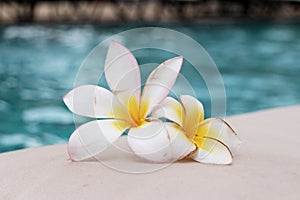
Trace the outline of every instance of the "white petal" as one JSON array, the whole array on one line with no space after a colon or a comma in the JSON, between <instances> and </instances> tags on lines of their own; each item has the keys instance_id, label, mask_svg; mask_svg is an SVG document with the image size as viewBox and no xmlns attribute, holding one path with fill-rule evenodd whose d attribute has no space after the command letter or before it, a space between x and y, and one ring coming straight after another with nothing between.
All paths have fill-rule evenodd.
<instances>
[{"instance_id":1,"label":"white petal","mask_svg":"<svg viewBox=\"0 0 300 200\"><path fill-rule=\"evenodd\" d=\"M171 59L170 59L159 65L149 76L147 80L142 94L141 101L141 117L145 117L146 116L151 112L153 107L160 103L164 100L171 90L175 82L182 65L183 59L182 57L176 57Z\"/></svg>"},{"instance_id":2,"label":"white petal","mask_svg":"<svg viewBox=\"0 0 300 200\"><path fill-rule=\"evenodd\" d=\"M211 118L205 120L201 123L200 123L197 131L197 135L200 137L205 137L203 136L214 138L221 141L222 143L226 144L229 148L234 154L236 153L240 146L241 142L239 138L232 128L222 119L220 118Z\"/></svg>"},{"instance_id":3,"label":"white petal","mask_svg":"<svg viewBox=\"0 0 300 200\"><path fill-rule=\"evenodd\" d=\"M126 126L123 121L117 120L95 120L97 121L92 121L84 124L77 128L72 134L69 139L68 150L70 157L73 161L78 161L86 159L94 156L105 150L108 147L121 136L121 134L126 130Z\"/></svg>"},{"instance_id":4,"label":"white petal","mask_svg":"<svg viewBox=\"0 0 300 200\"><path fill-rule=\"evenodd\" d=\"M163 102L155 107L152 112L151 116L158 119L159 118L165 118L172 121L177 123L178 124L182 127L183 127L183 116L184 112L183 108L180 103L173 98L171 97L167 97Z\"/></svg>"},{"instance_id":5,"label":"white petal","mask_svg":"<svg viewBox=\"0 0 300 200\"><path fill-rule=\"evenodd\" d=\"M139 67L137 61L134 56L127 48L120 44L114 41L112 41L109 47L105 63L105 75L107 82L113 93L126 108L132 103L129 101L136 101L138 106L140 101L141 85L141 80Z\"/></svg>"},{"instance_id":6,"label":"white petal","mask_svg":"<svg viewBox=\"0 0 300 200\"><path fill-rule=\"evenodd\" d=\"M133 128L129 130L128 137L128 143L134 153L143 158L150 161L158 163L162 163L173 162L186 156L196 149L195 145L188 140L179 126L173 123L164 123L159 120L154 120L156 121L147 122L142 126L137 128Z\"/></svg>"},{"instance_id":7,"label":"white petal","mask_svg":"<svg viewBox=\"0 0 300 200\"><path fill-rule=\"evenodd\" d=\"M198 126L199 122L203 120L204 118L204 112L202 103L195 98L189 95L181 95L180 98L182 102L185 112L184 126L183 126L186 133L189 138L193 138L196 133Z\"/></svg>"},{"instance_id":8,"label":"white petal","mask_svg":"<svg viewBox=\"0 0 300 200\"><path fill-rule=\"evenodd\" d=\"M109 118L113 117L112 102L112 98L113 96L111 92L104 88L98 86L90 85L84 85L76 88L72 90L63 97L63 100L66 105L73 113L84 116L96 118Z\"/></svg>"},{"instance_id":9,"label":"white petal","mask_svg":"<svg viewBox=\"0 0 300 200\"><path fill-rule=\"evenodd\" d=\"M230 151L228 147L224 144L217 140L210 138L203 138L201 142L202 143L197 152L191 156L191 158L198 162L212 164L222 164L226 165L227 164L231 164L233 159Z\"/></svg>"},{"instance_id":10,"label":"white petal","mask_svg":"<svg viewBox=\"0 0 300 200\"><path fill-rule=\"evenodd\" d=\"M190 141L186 136L182 128L178 125L174 123L168 122L166 122L165 125L168 132L168 134L171 140L170 146L173 157L173 158L177 158L181 159L186 157L196 150L197 149L195 144Z\"/></svg>"}]
</instances>

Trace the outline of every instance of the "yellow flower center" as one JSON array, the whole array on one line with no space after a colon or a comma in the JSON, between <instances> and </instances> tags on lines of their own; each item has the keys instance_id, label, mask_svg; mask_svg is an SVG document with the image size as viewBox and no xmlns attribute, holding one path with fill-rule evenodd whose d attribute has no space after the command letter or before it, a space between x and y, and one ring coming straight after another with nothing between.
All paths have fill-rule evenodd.
<instances>
[{"instance_id":1,"label":"yellow flower center","mask_svg":"<svg viewBox=\"0 0 300 200\"><path fill-rule=\"evenodd\" d=\"M129 121L130 127L137 127L142 125L146 122L150 120L145 117L149 108L149 103L142 102L139 106L139 104L135 96L132 96L129 100L127 108L130 118L130 119L126 121Z\"/></svg>"}]
</instances>

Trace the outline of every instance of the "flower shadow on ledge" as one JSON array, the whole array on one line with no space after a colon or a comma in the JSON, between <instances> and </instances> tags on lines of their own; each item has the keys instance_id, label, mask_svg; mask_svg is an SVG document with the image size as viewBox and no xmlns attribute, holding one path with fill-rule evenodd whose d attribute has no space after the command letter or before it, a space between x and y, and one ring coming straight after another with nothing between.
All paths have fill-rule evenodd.
<instances>
[{"instance_id":1,"label":"flower shadow on ledge","mask_svg":"<svg viewBox=\"0 0 300 200\"><path fill-rule=\"evenodd\" d=\"M240 143L237 136L227 123L220 119L210 119L204 120L204 113L202 104L196 99L187 95L181 96L182 105L171 97L167 97L175 82L182 65L183 57L176 57L168 60L159 65L149 76L142 92L141 89L141 77L138 64L134 56L127 48L116 42L112 41L109 47L104 68L105 76L111 91L99 86L89 85L78 86L63 97L64 102L71 111L76 114L97 119L84 124L77 128L70 137L68 145L68 151L72 161L81 161L95 156L102 152L118 139L124 131L129 129L127 139L128 145L135 154L142 158L155 163L169 163L189 157L199 162L217 164L231 164L233 156L231 149L235 149ZM164 122L158 118L165 118L173 122Z\"/></svg>"}]
</instances>

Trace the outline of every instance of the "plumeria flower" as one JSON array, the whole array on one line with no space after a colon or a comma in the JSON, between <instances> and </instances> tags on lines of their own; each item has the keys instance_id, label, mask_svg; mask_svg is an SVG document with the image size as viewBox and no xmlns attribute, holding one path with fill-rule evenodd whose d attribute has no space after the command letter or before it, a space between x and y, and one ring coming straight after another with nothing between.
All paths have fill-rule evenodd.
<instances>
[{"instance_id":1,"label":"plumeria flower","mask_svg":"<svg viewBox=\"0 0 300 200\"><path fill-rule=\"evenodd\" d=\"M196 161L203 163L218 164L231 164L233 159L233 151L235 153L240 144L240 140L232 128L221 118L211 118L204 120L204 112L202 104L194 97L187 95L180 96L181 104L173 98L168 97L156 108L152 111L152 117L159 118L164 118L172 121L171 125L179 132L184 132L185 137L181 140L189 141L190 145L196 147L187 155Z\"/></svg>"},{"instance_id":2,"label":"plumeria flower","mask_svg":"<svg viewBox=\"0 0 300 200\"><path fill-rule=\"evenodd\" d=\"M172 127L166 126L162 121L154 119L148 117L152 110L167 97L175 82L182 65L183 58L179 56L161 63L149 76L141 93L141 81L140 70L137 61L131 52L127 48L116 42L112 41L109 47L104 68L105 77L111 91L99 86L91 85L86 85L80 86L67 93L63 98L65 105L75 114L97 119L80 126L73 132L69 139L68 146L68 150L70 157L73 161L80 161L94 156L103 151L119 138L125 130L129 129L128 136L128 142L133 149L140 149L140 139L139 136L149 136L148 140L152 142L155 140L158 144L166 141L157 137L163 136L168 139ZM186 156L189 152L176 151L166 156L164 150L156 149L152 156L154 161L165 162L174 158ZM176 138L177 133L175 131L171 138ZM184 142L185 146L189 145L188 140ZM180 146L184 146L181 140L179 140ZM148 149L147 145L141 147L143 149ZM180 137L185 137L182 132ZM169 145L165 147L169 151Z\"/></svg>"}]
</instances>

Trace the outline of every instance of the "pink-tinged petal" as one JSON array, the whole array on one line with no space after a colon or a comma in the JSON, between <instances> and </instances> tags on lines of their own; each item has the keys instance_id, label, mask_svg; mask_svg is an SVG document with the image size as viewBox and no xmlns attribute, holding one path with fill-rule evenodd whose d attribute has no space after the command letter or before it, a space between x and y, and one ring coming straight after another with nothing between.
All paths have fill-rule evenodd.
<instances>
[{"instance_id":1,"label":"pink-tinged petal","mask_svg":"<svg viewBox=\"0 0 300 200\"><path fill-rule=\"evenodd\" d=\"M223 143L219 141L212 138L208 138L204 137L206 138L198 138L195 142L199 145L198 148L199 148L197 152L191 155L191 158L198 162L212 164L220 164L227 165L232 163L233 158L231 153L228 147Z\"/></svg>"},{"instance_id":2,"label":"pink-tinged petal","mask_svg":"<svg viewBox=\"0 0 300 200\"><path fill-rule=\"evenodd\" d=\"M195 98L189 95L181 95L180 98L184 108L185 113L184 126L183 126L187 136L188 136L188 138L192 139L196 133L198 126L199 122L203 120L204 118L204 112L202 103Z\"/></svg>"},{"instance_id":3,"label":"pink-tinged petal","mask_svg":"<svg viewBox=\"0 0 300 200\"><path fill-rule=\"evenodd\" d=\"M126 124L122 121L118 120L96 120L84 124L77 128L72 134L69 139L68 150L70 157L73 161L78 161L90 158L102 152L120 137L121 135L127 128Z\"/></svg>"},{"instance_id":4,"label":"pink-tinged petal","mask_svg":"<svg viewBox=\"0 0 300 200\"><path fill-rule=\"evenodd\" d=\"M137 61L134 56L127 48L120 44L114 41L112 41L109 47L105 63L105 75L107 82L113 93L124 106L127 107L134 101L138 106L140 101L141 87L141 79L139 67ZM136 116L138 115L138 111L134 111L134 115Z\"/></svg>"},{"instance_id":5,"label":"pink-tinged petal","mask_svg":"<svg viewBox=\"0 0 300 200\"><path fill-rule=\"evenodd\" d=\"M160 163L170 163L183 158L188 155L196 149L196 146L188 140L183 131L177 124L171 123L164 123L159 120L155 120L150 122L145 122L142 126L135 128L130 129L127 137L129 145L135 154L149 161Z\"/></svg>"},{"instance_id":6,"label":"pink-tinged petal","mask_svg":"<svg viewBox=\"0 0 300 200\"><path fill-rule=\"evenodd\" d=\"M163 102L155 107L152 112L151 116L158 119L159 118L165 118L178 124L182 127L183 127L184 121L183 119L184 115L184 110L180 103L178 101L171 97L167 97Z\"/></svg>"},{"instance_id":7,"label":"pink-tinged petal","mask_svg":"<svg viewBox=\"0 0 300 200\"><path fill-rule=\"evenodd\" d=\"M140 111L140 115L142 118L150 114L153 108L164 100L167 96L173 87L176 80L179 72L181 68L183 60L183 57L179 56L181 57L176 57L168 60L159 65L149 76L147 80L142 94L141 101Z\"/></svg>"},{"instance_id":8,"label":"pink-tinged petal","mask_svg":"<svg viewBox=\"0 0 300 200\"><path fill-rule=\"evenodd\" d=\"M229 124L222 119L220 118L209 118L200 123L197 132L197 136L202 137L207 137L214 138L221 141L223 143L227 145L231 151L235 154L239 148L241 143L241 141L235 132L229 125Z\"/></svg>"},{"instance_id":9,"label":"pink-tinged petal","mask_svg":"<svg viewBox=\"0 0 300 200\"><path fill-rule=\"evenodd\" d=\"M84 85L76 88L72 90L63 97L63 100L69 110L76 114L83 116L95 118L109 118L114 117L113 115L112 104L112 98L113 96L111 92L104 88L98 86L90 85Z\"/></svg>"}]
</instances>

